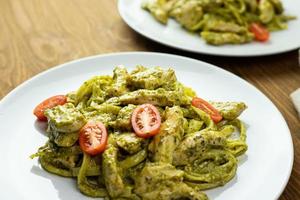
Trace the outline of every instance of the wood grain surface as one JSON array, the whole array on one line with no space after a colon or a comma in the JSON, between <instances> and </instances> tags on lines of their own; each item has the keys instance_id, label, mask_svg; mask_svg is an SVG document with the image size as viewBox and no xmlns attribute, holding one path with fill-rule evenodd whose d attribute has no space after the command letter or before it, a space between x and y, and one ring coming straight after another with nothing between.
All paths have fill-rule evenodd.
<instances>
[{"instance_id":1,"label":"wood grain surface","mask_svg":"<svg viewBox=\"0 0 300 200\"><path fill-rule=\"evenodd\" d=\"M298 62L298 53L294 51L278 55L252 58L229 58L209 56L194 54L168 48L148 40L134 32L123 22L118 13L116 0L17 0L0 0L0 100L9 92L24 81L41 72L62 63L82 57L98 54L127 51L151 51L172 53L191 57L217 65L238 75L256 86L274 102L286 119L292 134L295 151L294 165L290 180L280 199L285 200L295 200L300 199L300 125L298 116L289 98L289 94L300 86L300 68Z\"/></svg>"}]
</instances>

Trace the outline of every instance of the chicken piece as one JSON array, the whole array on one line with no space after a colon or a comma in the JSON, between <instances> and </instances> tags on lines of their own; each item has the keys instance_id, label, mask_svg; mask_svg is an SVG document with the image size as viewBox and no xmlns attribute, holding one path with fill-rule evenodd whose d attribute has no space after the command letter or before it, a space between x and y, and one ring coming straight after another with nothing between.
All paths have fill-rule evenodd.
<instances>
[{"instance_id":1,"label":"chicken piece","mask_svg":"<svg viewBox=\"0 0 300 200\"><path fill-rule=\"evenodd\" d=\"M172 10L172 11L170 15L176 19L181 25L189 30L193 29L193 27L201 21L203 17L203 10L198 1L196 0L192 0L188 1L183 1L185 2L180 4L182 5L176 5L176 8Z\"/></svg>"},{"instance_id":2,"label":"chicken piece","mask_svg":"<svg viewBox=\"0 0 300 200\"><path fill-rule=\"evenodd\" d=\"M218 110L224 119L231 120L233 120L237 118L247 107L245 103L241 102L212 102L211 100L210 104Z\"/></svg>"},{"instance_id":3,"label":"chicken piece","mask_svg":"<svg viewBox=\"0 0 300 200\"><path fill-rule=\"evenodd\" d=\"M169 164L163 163L148 163L142 170L140 174L136 177L135 182L135 193L142 197L143 200L149 200L158 199L162 200L183 199L187 198L194 200L208 200L207 196L203 193L192 188L182 182L183 178L184 172L180 170L178 170L173 166Z\"/></svg>"},{"instance_id":4,"label":"chicken piece","mask_svg":"<svg viewBox=\"0 0 300 200\"><path fill-rule=\"evenodd\" d=\"M129 131L132 130L131 120L131 116L133 111L136 107L135 105L131 104L129 104L129 105L122 108L118 114L116 121L114 123L113 127L117 129L125 130Z\"/></svg>"},{"instance_id":5,"label":"chicken piece","mask_svg":"<svg viewBox=\"0 0 300 200\"><path fill-rule=\"evenodd\" d=\"M223 5L223 0L219 1L221 0L174 0L176 1L172 4L172 8L170 12L170 16L174 16L173 15L177 8L181 9L185 4L191 5L197 3L196 4L196 5L202 7L203 11L207 12ZM192 1L192 4L191 3Z\"/></svg>"},{"instance_id":6,"label":"chicken piece","mask_svg":"<svg viewBox=\"0 0 300 200\"><path fill-rule=\"evenodd\" d=\"M141 138L136 136L134 133L123 133L117 136L116 137L116 144L121 148L128 152L129 154L133 154L136 153L142 149L142 146L144 139Z\"/></svg>"},{"instance_id":7,"label":"chicken piece","mask_svg":"<svg viewBox=\"0 0 300 200\"><path fill-rule=\"evenodd\" d=\"M167 24L168 18L168 10L164 8L164 5L165 1L159 0L144 0L142 3L142 8L143 8L149 11L153 15L155 19L163 24Z\"/></svg>"},{"instance_id":8,"label":"chicken piece","mask_svg":"<svg viewBox=\"0 0 300 200\"><path fill-rule=\"evenodd\" d=\"M184 131L183 127L184 121L183 114L180 108L181 107L176 106L171 108L167 108L166 113L166 118L165 122L161 125L160 132L153 138L151 146L153 148L151 149L154 154L154 161L157 162L172 163L173 155L173 153L180 141L184 133Z\"/></svg>"},{"instance_id":9,"label":"chicken piece","mask_svg":"<svg viewBox=\"0 0 300 200\"><path fill-rule=\"evenodd\" d=\"M204 31L208 31L223 32L240 33L245 33L247 32L247 28L240 26L235 23L229 22L224 21L224 20L217 19L211 18L213 19L210 19L206 22L204 27Z\"/></svg>"},{"instance_id":10,"label":"chicken piece","mask_svg":"<svg viewBox=\"0 0 300 200\"><path fill-rule=\"evenodd\" d=\"M80 128L84 126L86 122L85 118L81 113L80 111L76 109L72 103L65 103L67 104L57 106L51 109L47 109L45 112L45 116L47 117L49 126L51 126L51 129L55 131L67 133L74 132L78 131Z\"/></svg>"},{"instance_id":11,"label":"chicken piece","mask_svg":"<svg viewBox=\"0 0 300 200\"><path fill-rule=\"evenodd\" d=\"M113 123L116 119L116 115L115 115L111 113L101 113L93 112L91 113L84 113L87 119L91 121L100 122L101 122L107 127L112 125L112 121Z\"/></svg>"},{"instance_id":12,"label":"chicken piece","mask_svg":"<svg viewBox=\"0 0 300 200\"><path fill-rule=\"evenodd\" d=\"M111 198L116 198L139 199L136 195L132 193L132 187L126 184L125 183L122 178L122 169L119 168L119 164L117 159L118 149L114 146L115 140L114 136L110 136L109 139L109 144L107 149L103 152L102 157L102 172L106 189Z\"/></svg>"},{"instance_id":13,"label":"chicken piece","mask_svg":"<svg viewBox=\"0 0 300 200\"><path fill-rule=\"evenodd\" d=\"M173 86L176 83L177 79L175 73L176 72L172 69L163 70L162 68L158 67L151 68L147 68L140 66L130 74L128 81L130 85L134 88L139 89L147 89L151 90L156 89L160 87L169 88Z\"/></svg>"},{"instance_id":14,"label":"chicken piece","mask_svg":"<svg viewBox=\"0 0 300 200\"><path fill-rule=\"evenodd\" d=\"M54 142L57 146L62 147L70 147L74 145L77 141L79 137L79 133L78 131L76 132L65 133L56 131L54 130L49 126L47 131L48 135L50 141Z\"/></svg>"},{"instance_id":15,"label":"chicken piece","mask_svg":"<svg viewBox=\"0 0 300 200\"><path fill-rule=\"evenodd\" d=\"M82 109L82 111L85 117L88 121L95 121L102 122L106 127L108 126L112 126L116 119L118 114L121 109L121 107L114 105L103 103L104 104L97 105L93 107L89 107L84 109Z\"/></svg>"},{"instance_id":16,"label":"chicken piece","mask_svg":"<svg viewBox=\"0 0 300 200\"><path fill-rule=\"evenodd\" d=\"M123 192L125 188L123 181L119 172L117 161L117 152L118 152L117 148L112 145L108 145L110 146L103 152L102 157L103 157L102 162L102 166L104 180L106 188L108 192L111 197L116 197L120 196Z\"/></svg>"},{"instance_id":17,"label":"chicken piece","mask_svg":"<svg viewBox=\"0 0 300 200\"><path fill-rule=\"evenodd\" d=\"M109 96L119 96L127 92L128 92L127 84L127 80L129 76L129 75L125 67L121 66L116 66L113 72L113 78L114 82L111 88L108 89L108 92Z\"/></svg>"},{"instance_id":18,"label":"chicken piece","mask_svg":"<svg viewBox=\"0 0 300 200\"><path fill-rule=\"evenodd\" d=\"M206 150L209 145L216 146L220 146L225 145L226 141L226 137L223 133L219 131L207 130L203 130L201 131L193 133L195 134L190 134L186 136L176 149L173 154L173 164L176 166L181 165L185 165L192 162L197 158Z\"/></svg>"},{"instance_id":19,"label":"chicken piece","mask_svg":"<svg viewBox=\"0 0 300 200\"><path fill-rule=\"evenodd\" d=\"M239 34L228 32L220 33L218 32L205 31L201 32L201 37L208 43L214 45L233 44L237 44L246 43L252 41L254 37L252 33L248 32L244 34L241 35Z\"/></svg>"},{"instance_id":20,"label":"chicken piece","mask_svg":"<svg viewBox=\"0 0 300 200\"><path fill-rule=\"evenodd\" d=\"M110 103L116 105L124 105L133 104L137 105L141 104L148 103L158 106L164 106L185 105L189 105L190 101L184 94L177 91L168 91L162 88L160 88L156 90L152 90L142 89L131 92L130 92L119 97L115 97L108 100L107 103Z\"/></svg>"}]
</instances>

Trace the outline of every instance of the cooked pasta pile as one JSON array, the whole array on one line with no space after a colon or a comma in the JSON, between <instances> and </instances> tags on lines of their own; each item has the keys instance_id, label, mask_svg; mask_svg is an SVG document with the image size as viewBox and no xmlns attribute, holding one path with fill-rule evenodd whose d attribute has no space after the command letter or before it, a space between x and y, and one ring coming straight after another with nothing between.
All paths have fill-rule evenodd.
<instances>
[{"instance_id":1,"label":"cooked pasta pile","mask_svg":"<svg viewBox=\"0 0 300 200\"><path fill-rule=\"evenodd\" d=\"M145 9L151 12L155 19L164 24L166 24L169 17L173 18L186 29L193 32L200 33L201 37L208 43L213 45L234 44L239 44L253 41L254 38L260 41L265 41L269 38L268 31L282 30L287 28L287 21L296 18L292 16L283 15L284 9L281 0L144 0L142 6Z\"/></svg>"},{"instance_id":2,"label":"cooked pasta pile","mask_svg":"<svg viewBox=\"0 0 300 200\"><path fill-rule=\"evenodd\" d=\"M245 127L238 117L247 108L243 102L207 102L198 98L193 90L185 86L177 80L174 70L170 69L164 70L160 67L150 68L138 66L130 73L123 67L116 67L113 72L113 76L104 75L94 77L84 83L76 92L72 92L66 95L67 101L56 106L45 110L44 114L47 118L48 124L47 134L50 140L31 157L38 157L41 165L48 172L62 176L76 178L78 188L83 194L93 197L104 197L108 199L133 199L142 200L159 199L163 200L182 199L204 200L208 198L203 190L224 185L234 177L238 166L237 157L245 153L247 149ZM161 120L159 131L152 136L138 135L132 124L133 112L141 105L151 105L158 110L156 121ZM81 143L81 133L87 123L96 123L101 122L106 128L108 137L105 148L101 153L95 154L87 151ZM99 138L90 135L87 145L96 144L94 140L103 139L103 135ZM145 124L154 122L142 114L138 115ZM85 131L93 131L91 128Z\"/></svg>"}]
</instances>

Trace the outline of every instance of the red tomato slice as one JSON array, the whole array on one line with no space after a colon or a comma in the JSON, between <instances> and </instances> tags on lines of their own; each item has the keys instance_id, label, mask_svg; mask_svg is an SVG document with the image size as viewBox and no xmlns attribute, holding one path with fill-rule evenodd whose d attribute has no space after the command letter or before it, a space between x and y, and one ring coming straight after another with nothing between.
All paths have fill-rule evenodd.
<instances>
[{"instance_id":1,"label":"red tomato slice","mask_svg":"<svg viewBox=\"0 0 300 200\"><path fill-rule=\"evenodd\" d=\"M47 119L45 115L44 116L44 111L47 109L52 108L58 105L62 105L66 103L67 101L67 97L64 95L57 95L52 97L51 97L45 100L36 106L33 112L33 114L39 119L37 120L46 121Z\"/></svg>"},{"instance_id":2,"label":"red tomato slice","mask_svg":"<svg viewBox=\"0 0 300 200\"><path fill-rule=\"evenodd\" d=\"M144 104L139 106L133 111L133 113L131 119L132 126L134 130L136 135L143 138L148 138L157 134L158 134L160 128L161 122L161 118L159 112L156 107L151 104Z\"/></svg>"},{"instance_id":3,"label":"red tomato slice","mask_svg":"<svg viewBox=\"0 0 300 200\"><path fill-rule=\"evenodd\" d=\"M251 31L254 35L256 40L261 41L263 42L268 40L269 38L269 31L263 26L257 23L251 23L250 28L249 26L250 33Z\"/></svg>"},{"instance_id":4,"label":"red tomato slice","mask_svg":"<svg viewBox=\"0 0 300 200\"><path fill-rule=\"evenodd\" d=\"M79 143L82 150L87 153L91 155L96 155L104 151L107 143L107 131L103 123L99 122L88 122L86 125L81 128L79 138Z\"/></svg>"},{"instance_id":5,"label":"red tomato slice","mask_svg":"<svg viewBox=\"0 0 300 200\"><path fill-rule=\"evenodd\" d=\"M208 114L209 114L212 120L216 123L220 122L222 120L222 116L221 115L216 108L215 108L210 104L206 101L198 97L194 97L192 101L192 104L193 106L202 110Z\"/></svg>"}]
</instances>

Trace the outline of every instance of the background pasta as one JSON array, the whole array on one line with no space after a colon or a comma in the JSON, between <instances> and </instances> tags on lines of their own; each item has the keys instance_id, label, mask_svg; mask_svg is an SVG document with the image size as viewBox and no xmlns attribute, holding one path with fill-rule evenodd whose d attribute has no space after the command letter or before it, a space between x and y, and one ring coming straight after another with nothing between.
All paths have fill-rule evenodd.
<instances>
[{"instance_id":1,"label":"background pasta","mask_svg":"<svg viewBox=\"0 0 300 200\"><path fill-rule=\"evenodd\" d=\"M143 8L147 10L153 15L155 19L164 24L167 24L169 18L173 18L185 28L189 31L199 33L206 42L213 45L234 44L238 44L250 42L255 39L262 41L268 40L268 31L275 31L282 30L287 28L287 21L296 18L294 17L283 14L284 10L281 0L215 0L144 0L142 6ZM262 31L267 32L262 35Z\"/></svg>"}]
</instances>

